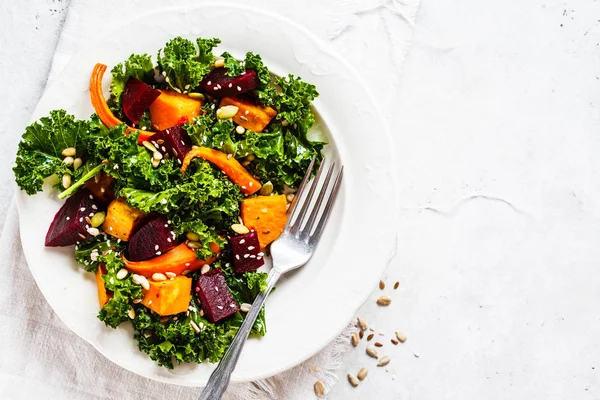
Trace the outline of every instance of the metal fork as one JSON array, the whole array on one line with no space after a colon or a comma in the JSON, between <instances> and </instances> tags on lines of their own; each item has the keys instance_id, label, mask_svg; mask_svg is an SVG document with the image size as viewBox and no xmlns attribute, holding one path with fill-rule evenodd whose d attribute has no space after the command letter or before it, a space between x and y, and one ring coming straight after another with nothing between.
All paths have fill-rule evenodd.
<instances>
[{"instance_id":1,"label":"metal fork","mask_svg":"<svg viewBox=\"0 0 600 400\"><path fill-rule=\"evenodd\" d=\"M284 274L306 264L314 253L323 231L339 189L343 174L343 165L333 180L335 162L331 164L323 178L325 160L322 161L314 179L308 182L315 162L314 157L308 168L288 213L288 219L285 229L276 241L271 244L271 252L273 260L273 267L268 276L266 289L258 294L231 344L218 365L211 375L207 385L200 395L199 400L211 400L220 399L227 388L232 374L249 334L268 295L280 277Z\"/></svg>"}]
</instances>

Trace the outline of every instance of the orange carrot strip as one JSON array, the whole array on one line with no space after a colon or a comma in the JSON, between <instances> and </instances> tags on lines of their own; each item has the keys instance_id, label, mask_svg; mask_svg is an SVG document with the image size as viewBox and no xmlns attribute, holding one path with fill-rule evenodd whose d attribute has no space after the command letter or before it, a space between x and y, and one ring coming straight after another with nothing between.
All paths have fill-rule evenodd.
<instances>
[{"instance_id":1,"label":"orange carrot strip","mask_svg":"<svg viewBox=\"0 0 600 400\"><path fill-rule=\"evenodd\" d=\"M171 250L159 256L149 260L136 262L130 261L123 257L127 269L132 272L146 277L150 277L155 273L161 273L172 272L180 276L184 271L194 271L200 268L205 264L209 264L215 261L216 257L211 257L206 260L197 260L195 251L187 246L186 243L182 243ZM211 250L215 253L219 252L219 246L215 243L211 243Z\"/></svg>"},{"instance_id":2,"label":"orange carrot strip","mask_svg":"<svg viewBox=\"0 0 600 400\"><path fill-rule=\"evenodd\" d=\"M96 113L104 125L109 128L124 123L114 115L108 106L102 90L102 80L107 67L105 64L97 63L93 69L90 81L90 96L92 105ZM151 132L137 129L127 126L127 133L139 131L138 144L148 139L154 132Z\"/></svg>"},{"instance_id":3,"label":"orange carrot strip","mask_svg":"<svg viewBox=\"0 0 600 400\"><path fill-rule=\"evenodd\" d=\"M216 150L204 147L196 147L187 154L183 162L181 169L182 176L184 174L193 158L200 157L214 164L224 172L230 179L233 182L241 187L241 191L246 195L250 195L256 193L261 187L261 183L251 175L248 172L235 158L231 157L224 153Z\"/></svg>"}]
</instances>

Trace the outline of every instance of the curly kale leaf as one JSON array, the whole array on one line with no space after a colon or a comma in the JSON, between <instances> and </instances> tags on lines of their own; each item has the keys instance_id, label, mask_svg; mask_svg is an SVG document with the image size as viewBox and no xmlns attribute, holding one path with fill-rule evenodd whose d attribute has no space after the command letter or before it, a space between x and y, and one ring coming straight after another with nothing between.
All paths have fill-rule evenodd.
<instances>
[{"instance_id":1,"label":"curly kale leaf","mask_svg":"<svg viewBox=\"0 0 600 400\"><path fill-rule=\"evenodd\" d=\"M84 266L85 270L91 272L96 272L98 265L103 261L101 256L110 251L120 252L124 247L123 243L111 237L107 237L107 234L102 234L76 246L74 255L77 262Z\"/></svg>"},{"instance_id":2,"label":"curly kale leaf","mask_svg":"<svg viewBox=\"0 0 600 400\"><path fill-rule=\"evenodd\" d=\"M197 38L195 45L192 41L180 37L176 37L168 42L161 51L160 49L157 57L159 70L165 73L167 83L171 88L183 91L191 87L196 87L203 78L210 72L210 68L214 65L215 58L211 50L221 42L218 38L208 39Z\"/></svg>"},{"instance_id":3,"label":"curly kale leaf","mask_svg":"<svg viewBox=\"0 0 600 400\"><path fill-rule=\"evenodd\" d=\"M68 114L63 110L53 110L47 117L43 117L27 127L18 146L16 161L13 171L15 175L17 185L28 194L32 195L41 190L45 178L54 175L61 176L66 174L71 176L74 182L83 172L75 170L64 162L64 157L62 153L64 149L74 147L78 157L84 157L87 153L85 142L90 133L90 122L81 120L76 120L73 115Z\"/></svg>"}]
</instances>

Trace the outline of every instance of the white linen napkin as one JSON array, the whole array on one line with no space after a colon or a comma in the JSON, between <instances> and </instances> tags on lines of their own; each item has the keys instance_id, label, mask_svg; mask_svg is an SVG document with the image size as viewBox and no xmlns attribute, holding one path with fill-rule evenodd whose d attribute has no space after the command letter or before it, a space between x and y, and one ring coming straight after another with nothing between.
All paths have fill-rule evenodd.
<instances>
[{"instance_id":1,"label":"white linen napkin","mask_svg":"<svg viewBox=\"0 0 600 400\"><path fill-rule=\"evenodd\" d=\"M56 316L39 291L27 267L21 247L16 206L14 200L8 213L0 241L0 325L0 397L7 399L50 398L75 399L196 399L200 389L168 385L143 378L120 368L103 357L89 344L72 333ZM385 114L392 115L391 105L396 97L400 73L411 37L411 32L420 0L349 0L286 2L271 0L258 0L253 2L256 6L280 13L306 26L318 36L329 43L355 66L376 93ZM164 6L164 2L157 0L116 1L72 0L54 57L49 82L61 72L73 55L113 25L120 25L130 16ZM294 369L265 380L230 386L225 399L301 399L312 398L314 381L323 380L327 389L335 383L335 370L340 366L343 352L348 348L348 332L344 332L319 354ZM198 4L198 1L186 0L177 4Z\"/></svg>"}]
</instances>

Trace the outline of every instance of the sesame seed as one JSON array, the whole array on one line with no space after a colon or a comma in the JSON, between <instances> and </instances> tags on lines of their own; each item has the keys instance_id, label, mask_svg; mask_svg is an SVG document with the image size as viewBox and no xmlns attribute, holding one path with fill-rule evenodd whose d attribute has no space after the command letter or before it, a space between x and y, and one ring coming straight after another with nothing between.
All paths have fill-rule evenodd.
<instances>
[{"instance_id":1,"label":"sesame seed","mask_svg":"<svg viewBox=\"0 0 600 400\"><path fill-rule=\"evenodd\" d=\"M69 219L70 221L70 217L66 217L67 222Z\"/></svg>"},{"instance_id":2,"label":"sesame seed","mask_svg":"<svg viewBox=\"0 0 600 400\"><path fill-rule=\"evenodd\" d=\"M253 246L248 246L248 250L252 250L256 247Z\"/></svg>"},{"instance_id":3,"label":"sesame seed","mask_svg":"<svg viewBox=\"0 0 600 400\"><path fill-rule=\"evenodd\" d=\"M232 83L229 83L228 87L231 88L232 87Z\"/></svg>"},{"instance_id":4,"label":"sesame seed","mask_svg":"<svg viewBox=\"0 0 600 400\"><path fill-rule=\"evenodd\" d=\"M217 289L219 288L215 286L215 291L218 292L219 290Z\"/></svg>"},{"instance_id":5,"label":"sesame seed","mask_svg":"<svg viewBox=\"0 0 600 400\"><path fill-rule=\"evenodd\" d=\"M246 243L245 242L245 239L241 239L239 243L242 244Z\"/></svg>"},{"instance_id":6,"label":"sesame seed","mask_svg":"<svg viewBox=\"0 0 600 400\"><path fill-rule=\"evenodd\" d=\"M158 250L159 249L159 245L155 245L155 250Z\"/></svg>"},{"instance_id":7,"label":"sesame seed","mask_svg":"<svg viewBox=\"0 0 600 400\"><path fill-rule=\"evenodd\" d=\"M208 80L207 85L211 85L212 83L213 82L209 81Z\"/></svg>"},{"instance_id":8,"label":"sesame seed","mask_svg":"<svg viewBox=\"0 0 600 400\"><path fill-rule=\"evenodd\" d=\"M247 258L251 255L249 254L243 254L245 255L242 257Z\"/></svg>"},{"instance_id":9,"label":"sesame seed","mask_svg":"<svg viewBox=\"0 0 600 400\"><path fill-rule=\"evenodd\" d=\"M158 252L157 250L156 255L161 255L162 254L159 250Z\"/></svg>"}]
</instances>

